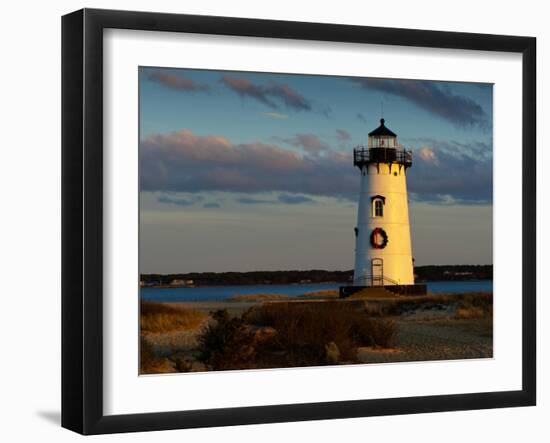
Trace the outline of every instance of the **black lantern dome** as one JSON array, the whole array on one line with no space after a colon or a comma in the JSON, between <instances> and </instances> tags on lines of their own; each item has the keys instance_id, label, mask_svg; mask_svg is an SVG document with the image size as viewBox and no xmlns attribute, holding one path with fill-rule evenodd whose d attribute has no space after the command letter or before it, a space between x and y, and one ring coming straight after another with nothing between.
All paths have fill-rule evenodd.
<instances>
[{"instance_id":1,"label":"black lantern dome","mask_svg":"<svg viewBox=\"0 0 550 443\"><path fill-rule=\"evenodd\" d=\"M380 126L368 134L370 136L378 137L382 136L389 137L397 137L397 135L385 126L385 119L381 117L380 122Z\"/></svg>"}]
</instances>

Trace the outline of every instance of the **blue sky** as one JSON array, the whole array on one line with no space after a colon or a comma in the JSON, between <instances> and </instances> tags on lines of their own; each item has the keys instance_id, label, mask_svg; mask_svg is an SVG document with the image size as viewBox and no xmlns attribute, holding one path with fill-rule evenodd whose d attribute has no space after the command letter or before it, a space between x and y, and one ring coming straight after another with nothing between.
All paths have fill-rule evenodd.
<instances>
[{"instance_id":1,"label":"blue sky","mask_svg":"<svg viewBox=\"0 0 550 443\"><path fill-rule=\"evenodd\" d=\"M416 264L492 264L492 85L443 82L156 68L141 68L139 73L140 95L140 272L240 271L266 269L350 269L353 265L353 237L359 176L351 161L353 147L367 141L367 133L378 126L382 112L387 126L397 133L400 144L414 151L413 167L408 171L413 248Z\"/></svg>"}]
</instances>

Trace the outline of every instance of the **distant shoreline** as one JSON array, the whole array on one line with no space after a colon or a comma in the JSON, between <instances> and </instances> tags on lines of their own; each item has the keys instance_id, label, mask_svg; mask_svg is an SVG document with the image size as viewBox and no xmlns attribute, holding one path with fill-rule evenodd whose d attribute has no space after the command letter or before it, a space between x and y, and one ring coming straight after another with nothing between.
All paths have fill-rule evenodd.
<instances>
[{"instance_id":1,"label":"distant shoreline","mask_svg":"<svg viewBox=\"0 0 550 443\"><path fill-rule=\"evenodd\" d=\"M204 285L166 285L146 286L142 286L147 288L164 289L187 288L191 289L196 288L204 288L227 287L254 286L277 286L294 285L298 286L303 285L316 285L339 284L345 284L344 282L332 281L325 282L298 283L260 283L238 284L226 284Z\"/></svg>"},{"instance_id":2,"label":"distant shoreline","mask_svg":"<svg viewBox=\"0 0 550 443\"><path fill-rule=\"evenodd\" d=\"M314 270L260 271L238 272L217 272L162 274L141 274L140 283L142 287L170 288L232 286L320 284L347 284L353 279L353 270L340 271ZM441 281L484 281L493 279L493 265L432 265L430 266L418 266L414 268L415 279L418 283Z\"/></svg>"},{"instance_id":3,"label":"distant shoreline","mask_svg":"<svg viewBox=\"0 0 550 443\"><path fill-rule=\"evenodd\" d=\"M349 282L317 282L313 283L295 283L283 284L279 283L265 284L249 284L205 285L185 286L187 285L167 285L147 286L143 286L140 288L161 289L187 289L206 288L227 287L258 286L284 286L289 285L302 286L336 284L344 285ZM470 282L493 281L493 279L465 279L461 280L455 279L453 280L418 280L417 283L442 282Z\"/></svg>"}]
</instances>

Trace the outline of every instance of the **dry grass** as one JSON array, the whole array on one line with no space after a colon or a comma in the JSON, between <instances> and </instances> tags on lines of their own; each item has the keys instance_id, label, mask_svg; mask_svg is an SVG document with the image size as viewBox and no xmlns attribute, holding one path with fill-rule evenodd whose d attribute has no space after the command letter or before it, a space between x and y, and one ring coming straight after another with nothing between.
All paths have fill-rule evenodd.
<instances>
[{"instance_id":1,"label":"dry grass","mask_svg":"<svg viewBox=\"0 0 550 443\"><path fill-rule=\"evenodd\" d=\"M363 311L352 304L332 301L315 303L294 301L292 302L269 302L250 308L240 317L231 317L225 310L217 311L212 314L214 322L207 325L199 335L198 359L212 370L282 367L314 366L347 362L357 362L357 348L367 346L378 348L392 347L398 326L393 320L371 318Z\"/></svg>"},{"instance_id":2,"label":"dry grass","mask_svg":"<svg viewBox=\"0 0 550 443\"><path fill-rule=\"evenodd\" d=\"M459 319L475 319L484 318L485 316L484 310L482 308L474 307L467 307L469 308L462 307L458 307L456 313L456 318Z\"/></svg>"},{"instance_id":3,"label":"dry grass","mask_svg":"<svg viewBox=\"0 0 550 443\"><path fill-rule=\"evenodd\" d=\"M457 308L455 317L458 319L485 319L493 317L493 293L472 293L470 294L465 294L460 301Z\"/></svg>"},{"instance_id":4,"label":"dry grass","mask_svg":"<svg viewBox=\"0 0 550 443\"><path fill-rule=\"evenodd\" d=\"M206 319L207 315L201 312L173 305L163 303L142 301L140 307L140 327L142 333L166 333L181 330L186 330L198 328Z\"/></svg>"},{"instance_id":5,"label":"dry grass","mask_svg":"<svg viewBox=\"0 0 550 443\"><path fill-rule=\"evenodd\" d=\"M321 364L325 362L326 356L326 347L331 343L336 344L340 355L343 360L355 360L357 346L391 347L396 331L396 323L390 320L372 318L351 304L339 302L325 302L323 303L269 303L256 307L251 308L243 317L247 323L260 326L269 326L274 328L277 332L273 345L277 349L284 352L287 357L287 364L291 365L312 364Z\"/></svg>"},{"instance_id":6,"label":"dry grass","mask_svg":"<svg viewBox=\"0 0 550 443\"><path fill-rule=\"evenodd\" d=\"M415 320L426 311L430 325L460 327L468 334L492 335L493 293L439 294L349 301L331 300L337 296L336 291L327 290L296 297L268 294L254 294L238 296L237 300L248 301L252 303L228 304L224 306L240 306L237 314L223 310L212 313L212 321L207 321L207 313L172 304L158 303L141 303L141 332L152 333L180 331L184 335L195 329L195 343L191 349L206 370L296 367L359 362L358 349L370 348L374 353L395 347L398 328L406 332L405 325ZM140 373L155 373L198 370L187 361L187 356L180 361L162 353L159 347L142 341ZM169 335L147 335L148 340ZM398 317L405 316L401 324ZM255 305L255 300L264 301Z\"/></svg>"},{"instance_id":7,"label":"dry grass","mask_svg":"<svg viewBox=\"0 0 550 443\"><path fill-rule=\"evenodd\" d=\"M332 290L328 289L330 290L325 290L310 292L305 293L300 295L298 298L318 298L322 299L329 298L329 299L338 298L339 294L338 290Z\"/></svg>"},{"instance_id":8,"label":"dry grass","mask_svg":"<svg viewBox=\"0 0 550 443\"><path fill-rule=\"evenodd\" d=\"M258 294L242 294L233 296L228 298L228 300L234 302L257 301L282 300L289 299L289 296L284 294L266 294L260 293Z\"/></svg>"},{"instance_id":9,"label":"dry grass","mask_svg":"<svg viewBox=\"0 0 550 443\"><path fill-rule=\"evenodd\" d=\"M140 344L140 374L149 374L166 373L175 372L174 367L168 359L159 357L155 354L153 346L144 339L144 337L141 337Z\"/></svg>"},{"instance_id":10,"label":"dry grass","mask_svg":"<svg viewBox=\"0 0 550 443\"><path fill-rule=\"evenodd\" d=\"M366 301L364 305L367 313L371 316L375 317L398 316L409 312L418 311L427 311L437 309L441 310L449 308L456 309L456 318L485 318L492 315L492 306L493 300L492 293L482 292L474 292L463 294L430 294L422 296L407 296L384 300L380 300Z\"/></svg>"}]
</instances>

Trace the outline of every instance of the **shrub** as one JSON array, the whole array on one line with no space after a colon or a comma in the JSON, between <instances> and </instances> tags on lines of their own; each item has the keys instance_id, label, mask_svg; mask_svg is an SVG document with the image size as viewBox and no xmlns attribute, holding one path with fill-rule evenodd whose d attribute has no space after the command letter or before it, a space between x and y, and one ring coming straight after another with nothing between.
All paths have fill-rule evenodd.
<instances>
[{"instance_id":1,"label":"shrub","mask_svg":"<svg viewBox=\"0 0 550 443\"><path fill-rule=\"evenodd\" d=\"M392 347L395 343L395 338L397 330L397 323L393 320L378 318L379 319L364 318L360 321L353 324L353 333L357 341L365 346L369 346L385 348Z\"/></svg>"},{"instance_id":2,"label":"shrub","mask_svg":"<svg viewBox=\"0 0 550 443\"><path fill-rule=\"evenodd\" d=\"M175 369L179 372L191 372L192 370L192 365L189 361L184 358L178 356L170 359L175 363Z\"/></svg>"},{"instance_id":3,"label":"shrub","mask_svg":"<svg viewBox=\"0 0 550 443\"><path fill-rule=\"evenodd\" d=\"M197 359L205 364L213 370L236 369L241 369L249 366L254 363L255 351L253 344L253 335L242 319L238 317L230 318L228 311L225 309L212 313L212 317L215 322L207 325L198 337Z\"/></svg>"},{"instance_id":4,"label":"shrub","mask_svg":"<svg viewBox=\"0 0 550 443\"><path fill-rule=\"evenodd\" d=\"M284 352L287 365L292 366L315 364L326 364L333 358L327 355L327 347L332 348L331 342L337 347L341 359L345 361L356 360L357 346L366 346L387 347L391 345L397 329L396 323L389 320L372 318L358 309L351 303L342 302L300 303L271 303L252 308L242 316L247 322L257 325L273 327L277 332L274 341L274 348Z\"/></svg>"}]
</instances>

